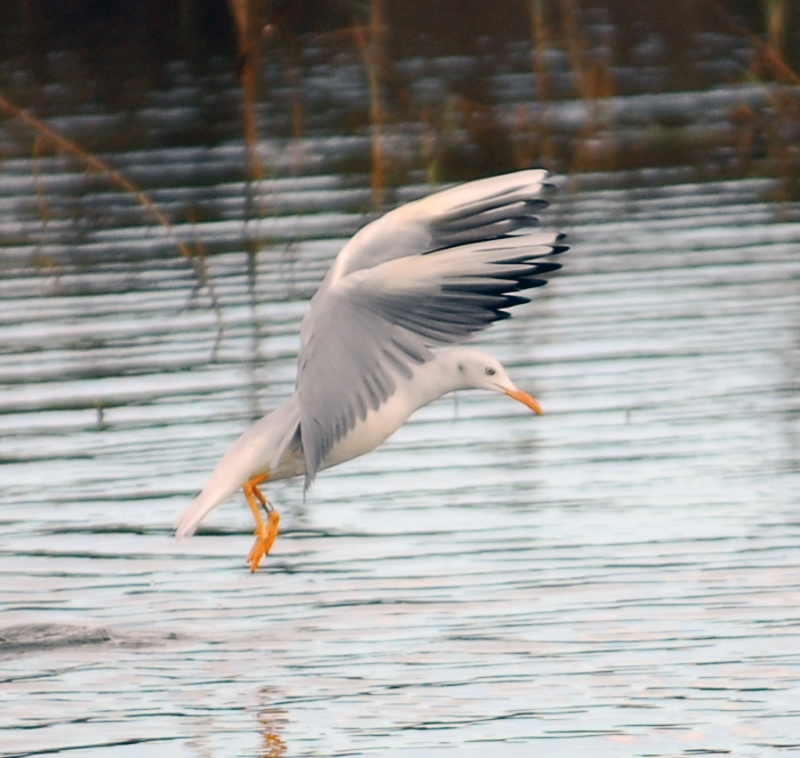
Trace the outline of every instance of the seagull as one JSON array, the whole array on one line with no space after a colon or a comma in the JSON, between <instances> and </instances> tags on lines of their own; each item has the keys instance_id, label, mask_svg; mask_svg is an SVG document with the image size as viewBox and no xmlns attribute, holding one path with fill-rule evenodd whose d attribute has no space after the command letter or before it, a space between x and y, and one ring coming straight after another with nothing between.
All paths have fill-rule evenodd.
<instances>
[{"instance_id":1,"label":"seagull","mask_svg":"<svg viewBox=\"0 0 800 758\"><path fill-rule=\"evenodd\" d=\"M465 183L400 206L360 229L342 248L311 301L309 311L301 323L296 388L290 398L243 433L214 468L204 488L175 523L177 538L192 535L205 517L242 487L256 523L256 540L246 560L254 573L278 536L279 514L259 489L264 483L303 475L306 491L319 471L372 451L403 424L413 412L450 392L462 389L483 389L507 395L540 415L540 403L513 383L503 366L489 354L458 344L495 322L509 317L508 308L530 301L517 293L546 283L540 277L561 267L548 257L564 251L563 234L538 230L537 212L547 207L548 171L531 169Z\"/></svg>"}]
</instances>

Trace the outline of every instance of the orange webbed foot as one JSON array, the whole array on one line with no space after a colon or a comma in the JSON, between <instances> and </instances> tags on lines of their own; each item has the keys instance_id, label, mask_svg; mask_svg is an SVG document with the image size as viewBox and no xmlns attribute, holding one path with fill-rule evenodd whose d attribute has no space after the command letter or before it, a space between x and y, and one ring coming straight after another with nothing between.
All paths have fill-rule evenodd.
<instances>
[{"instance_id":1,"label":"orange webbed foot","mask_svg":"<svg viewBox=\"0 0 800 758\"><path fill-rule=\"evenodd\" d=\"M270 550L278 534L278 525L281 518L257 487L269 478L266 474L260 474L250 479L244 486L244 492L256 523L256 540L247 558L252 572L256 571L262 559ZM267 525L262 519L259 505L267 512Z\"/></svg>"},{"instance_id":2,"label":"orange webbed foot","mask_svg":"<svg viewBox=\"0 0 800 758\"><path fill-rule=\"evenodd\" d=\"M262 522L255 531L256 539L250 552L247 559L253 573L256 571L263 557L268 554L278 534L278 526L280 519L280 515L274 509L268 512L268 522L266 525Z\"/></svg>"}]
</instances>

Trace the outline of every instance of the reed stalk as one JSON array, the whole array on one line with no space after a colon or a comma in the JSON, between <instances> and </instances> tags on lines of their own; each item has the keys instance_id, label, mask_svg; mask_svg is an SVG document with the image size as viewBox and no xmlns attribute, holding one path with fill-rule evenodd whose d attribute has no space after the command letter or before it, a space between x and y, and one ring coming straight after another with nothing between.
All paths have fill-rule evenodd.
<instances>
[{"instance_id":1,"label":"reed stalk","mask_svg":"<svg viewBox=\"0 0 800 758\"><path fill-rule=\"evenodd\" d=\"M384 63L386 28L384 23L383 0L370 0L369 17L366 28L357 22L352 25L353 36L362 59L366 73L369 98L369 118L371 130L371 186L374 206L381 209L384 203L386 180L383 129L385 121L385 112L381 95L381 69Z\"/></svg>"},{"instance_id":2,"label":"reed stalk","mask_svg":"<svg viewBox=\"0 0 800 758\"><path fill-rule=\"evenodd\" d=\"M541 136L539 142L542 146L541 152L544 159L548 161L552 161L552 143L548 105L552 99L552 90L546 57L550 42L550 33L545 11L546 0L530 0L531 32L533 51L533 69L536 80L536 91L538 96L540 117L536 120Z\"/></svg>"},{"instance_id":3,"label":"reed stalk","mask_svg":"<svg viewBox=\"0 0 800 758\"><path fill-rule=\"evenodd\" d=\"M75 143L59 134L0 94L0 108L11 116L19 119L29 127L37 137L37 150L41 149L42 142L51 145L56 151L71 157L94 173L106 176L111 184L134 195L137 200L172 237L181 255L187 258L194 258L194 254L185 243L178 238L170 221L158 208L145 193L119 172L86 151Z\"/></svg>"},{"instance_id":4,"label":"reed stalk","mask_svg":"<svg viewBox=\"0 0 800 758\"><path fill-rule=\"evenodd\" d=\"M205 287L208 292L217 320L218 327L212 354L216 354L223 330L223 320L215 289L207 274L204 251L199 244L192 249L179 238L171 222L142 190L118 171L85 150L74 142L59 134L9 100L0 93L0 110L22 121L35 134L34 151L35 155L41 154L44 145L49 145L57 152L68 156L91 172L106 177L110 184L133 195L139 203L171 237L181 256L191 261L197 280L197 289ZM40 209L44 210L46 224L49 217L49 211L40 197Z\"/></svg>"},{"instance_id":5,"label":"reed stalk","mask_svg":"<svg viewBox=\"0 0 800 758\"><path fill-rule=\"evenodd\" d=\"M785 42L787 30L786 26L788 15L788 0L763 0L768 43L772 49L776 51L779 56L783 58L785 54Z\"/></svg>"},{"instance_id":6,"label":"reed stalk","mask_svg":"<svg viewBox=\"0 0 800 758\"><path fill-rule=\"evenodd\" d=\"M239 75L243 96L243 106L242 113L244 136L248 155L249 177L252 181L260 181L264 175L262 163L257 144L257 124L255 114L255 106L257 101L261 30L262 25L258 24L257 18L253 8L254 3L250 0L229 0L229 6L236 26L239 51Z\"/></svg>"}]
</instances>

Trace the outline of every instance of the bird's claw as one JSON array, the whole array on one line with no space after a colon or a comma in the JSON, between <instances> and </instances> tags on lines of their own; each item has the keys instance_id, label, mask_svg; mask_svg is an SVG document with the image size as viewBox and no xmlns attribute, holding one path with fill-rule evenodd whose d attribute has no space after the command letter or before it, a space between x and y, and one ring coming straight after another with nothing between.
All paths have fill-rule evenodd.
<instances>
[{"instance_id":1,"label":"bird's claw","mask_svg":"<svg viewBox=\"0 0 800 758\"><path fill-rule=\"evenodd\" d=\"M268 512L268 521L266 525L261 522L255 532L256 539L247 559L253 573L256 571L263 557L268 554L278 534L278 526L280 519L280 515L274 509Z\"/></svg>"}]
</instances>

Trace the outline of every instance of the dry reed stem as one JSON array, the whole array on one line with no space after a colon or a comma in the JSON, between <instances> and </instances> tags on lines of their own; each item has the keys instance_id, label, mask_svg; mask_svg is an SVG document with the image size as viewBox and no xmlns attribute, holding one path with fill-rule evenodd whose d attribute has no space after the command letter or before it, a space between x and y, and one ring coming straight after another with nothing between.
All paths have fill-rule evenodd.
<instances>
[{"instance_id":1,"label":"dry reed stem","mask_svg":"<svg viewBox=\"0 0 800 758\"><path fill-rule=\"evenodd\" d=\"M789 10L788 5L788 0L764 0L766 20L767 35L770 47L778 52L782 58L784 51L784 43L786 32L786 22Z\"/></svg>"},{"instance_id":2,"label":"dry reed stem","mask_svg":"<svg viewBox=\"0 0 800 758\"><path fill-rule=\"evenodd\" d=\"M576 94L591 106L591 92L585 64L586 52L586 45L579 26L578 15L579 11L576 0L560 0L560 6L563 22L567 48L571 67L576 79Z\"/></svg>"},{"instance_id":3,"label":"dry reed stem","mask_svg":"<svg viewBox=\"0 0 800 758\"><path fill-rule=\"evenodd\" d=\"M552 99L551 83L546 61L546 55L550 36L544 9L545 0L531 0L530 9L532 28L533 60L533 67L536 78L537 92L542 115L538 122L542 135L539 142L543 145L543 157L547 160L552 159L552 143L548 105Z\"/></svg>"},{"instance_id":4,"label":"dry reed stem","mask_svg":"<svg viewBox=\"0 0 800 758\"><path fill-rule=\"evenodd\" d=\"M787 84L800 85L800 77L786 62L780 50L773 43L773 34L777 34L777 29L770 29L770 40L766 42L756 34L733 18L720 2L714 2L712 6L732 31L748 39L761 56L761 62L768 67L779 83ZM772 18L768 17L768 25L777 24Z\"/></svg>"},{"instance_id":5,"label":"dry reed stem","mask_svg":"<svg viewBox=\"0 0 800 758\"><path fill-rule=\"evenodd\" d=\"M369 112L372 132L371 149L372 165L371 184L374 206L379 209L383 206L385 190L385 160L383 138L383 125L385 121L385 113L381 98L380 73L383 54L383 44L386 30L383 21L382 0L370 0L370 12L367 35L362 25L355 23L352 28L353 36L363 61L367 77L370 107Z\"/></svg>"},{"instance_id":6,"label":"dry reed stem","mask_svg":"<svg viewBox=\"0 0 800 758\"><path fill-rule=\"evenodd\" d=\"M239 73L244 97L242 118L250 168L250 180L260 181L264 176L263 166L257 147L257 125L255 115L255 105L257 101L259 58L259 45L262 35L256 14L252 13L250 0L229 0L229 6L236 25L240 57Z\"/></svg>"},{"instance_id":7,"label":"dry reed stem","mask_svg":"<svg viewBox=\"0 0 800 758\"><path fill-rule=\"evenodd\" d=\"M120 173L70 140L60 135L12 103L0 93L0 108L21 120L32 129L39 139L51 144L57 151L72 157L95 173L107 176L110 182L120 188L134 195L137 199L167 231L173 239L181 255L187 258L194 257L193 253L177 236L171 223L146 194Z\"/></svg>"},{"instance_id":8,"label":"dry reed stem","mask_svg":"<svg viewBox=\"0 0 800 758\"><path fill-rule=\"evenodd\" d=\"M592 140L604 126L609 130L613 125L609 119L610 112L603 113L600 101L613 96L613 85L610 62L606 61L602 66L587 66L587 45L579 23L580 8L577 0L560 0L560 4L571 66L577 81L577 94L585 102L588 114L586 125L580 130L577 147L570 168L570 173L575 174L586 170L613 169L617 168L616 146L612 147L609 155L600 155L591 148Z\"/></svg>"},{"instance_id":9,"label":"dry reed stem","mask_svg":"<svg viewBox=\"0 0 800 758\"><path fill-rule=\"evenodd\" d=\"M169 234L181 255L192 263L198 281L197 288L205 287L208 291L218 324L218 331L213 352L215 356L223 329L222 316L215 290L206 273L204 254L198 245L194 252L178 237L171 222L150 199L146 194L118 171L86 151L75 143L59 134L0 94L0 109L25 123L35 134L34 155L38 156L44 144L50 144L56 151L69 156L92 172L106 177L112 185L132 194L137 200ZM50 215L45 214L45 224ZM40 198L40 208L43 202Z\"/></svg>"},{"instance_id":10,"label":"dry reed stem","mask_svg":"<svg viewBox=\"0 0 800 758\"><path fill-rule=\"evenodd\" d=\"M272 20L265 22L257 0L229 0L228 4L236 25L239 50L239 78L243 95L242 114L244 138L248 159L248 169L245 185L245 227L244 244L247 254L247 285L253 326L251 355L254 361L259 351L261 333L256 315L257 296L258 256L264 242L258 235L250 236L248 220L262 217L260 185L264 177L264 168L258 148L258 131L255 107L257 103L260 65L260 49L263 39L274 32ZM254 395L254 411L258 414L257 401Z\"/></svg>"},{"instance_id":11,"label":"dry reed stem","mask_svg":"<svg viewBox=\"0 0 800 758\"><path fill-rule=\"evenodd\" d=\"M760 57L753 63L753 69L760 65L781 85L775 93L768 90L766 94L779 116L796 123L799 107L796 90L789 89L787 85L800 86L800 77L786 62L778 46L785 32L784 24L788 9L781 0L766 3L765 8L768 37L767 42L731 17L722 4L718 2L713 3L714 9L732 31L749 40ZM782 180L778 190L779 200L784 204L797 195L798 167L797 149L794 142L788 142L774 121L764 119L762 128L771 139L768 145L769 154L778 162ZM749 110L745 107L742 112Z\"/></svg>"}]
</instances>

